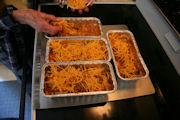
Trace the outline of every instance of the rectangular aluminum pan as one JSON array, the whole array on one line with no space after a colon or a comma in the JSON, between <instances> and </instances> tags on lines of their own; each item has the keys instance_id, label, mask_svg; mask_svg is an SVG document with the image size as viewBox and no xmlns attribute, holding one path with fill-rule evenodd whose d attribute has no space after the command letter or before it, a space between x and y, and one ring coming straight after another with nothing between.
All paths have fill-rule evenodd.
<instances>
[{"instance_id":1,"label":"rectangular aluminum pan","mask_svg":"<svg viewBox=\"0 0 180 120\"><path fill-rule=\"evenodd\" d=\"M114 73L113 67L112 67L111 63L104 61L88 61L86 62L69 62L53 63L48 63L44 64L41 70L41 78L40 89L40 93L45 97L53 98L56 97L60 97L75 96L80 96L91 95L95 95L106 94L111 93L117 90L117 84L116 79ZM82 65L89 64L107 64L109 66L110 72L112 79L114 87L114 89L109 91L102 91L88 92L72 93L64 94L50 95L46 95L44 92L44 85L45 73L45 69L48 65L52 65L50 64L65 65L80 65L84 64Z\"/></svg>"},{"instance_id":2,"label":"rectangular aluminum pan","mask_svg":"<svg viewBox=\"0 0 180 120\"><path fill-rule=\"evenodd\" d=\"M109 30L106 35L107 35L108 42L110 47L110 50L112 54L113 61L115 66L116 72L118 76L120 79L128 81L129 80L136 80L145 78L149 75L149 71L140 53L136 42L133 33L128 30ZM110 34L108 33L117 33L115 32L120 33L128 33L130 35L131 39L132 40L138 56L141 63L146 73L145 75L141 77L129 78L124 78L120 76L118 68L116 64L115 57L113 53L113 52L109 39L108 35Z\"/></svg>"},{"instance_id":3,"label":"rectangular aluminum pan","mask_svg":"<svg viewBox=\"0 0 180 120\"><path fill-rule=\"evenodd\" d=\"M76 37L81 38L81 37L96 38L101 38L102 34L103 35L101 22L98 18L94 17L63 17L65 21L66 20L76 20L83 21L94 20L98 22L100 31L100 35L98 36L59 36L49 37L46 33L45 36L47 39L52 39L54 40L55 39L59 39L74 38L78 38Z\"/></svg>"},{"instance_id":4,"label":"rectangular aluminum pan","mask_svg":"<svg viewBox=\"0 0 180 120\"><path fill-rule=\"evenodd\" d=\"M79 39L76 38L76 39L59 39L59 40L101 40L105 42L108 53L108 60L104 60L104 61L110 61L111 60L111 53L110 53L110 49L108 45L107 40L105 40L104 38L100 38L100 39L98 38L98 39L90 39L90 38L79 38ZM49 40L47 41L47 45L46 45L46 57L45 57L45 60L46 62L49 62L49 46L51 41L57 41L57 40ZM97 61L97 60L91 60L91 61ZM63 61L63 62L68 62L68 61ZM57 62L60 62L60 61L57 61ZM99 60L98 60L99 61ZM78 61L77 62L78 62Z\"/></svg>"}]
</instances>

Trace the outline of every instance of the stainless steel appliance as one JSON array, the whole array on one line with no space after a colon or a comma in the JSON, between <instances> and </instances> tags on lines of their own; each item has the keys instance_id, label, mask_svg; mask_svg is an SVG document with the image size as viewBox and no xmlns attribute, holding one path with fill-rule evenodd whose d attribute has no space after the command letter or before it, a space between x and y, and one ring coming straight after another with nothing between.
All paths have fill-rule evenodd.
<instances>
[{"instance_id":1,"label":"stainless steel appliance","mask_svg":"<svg viewBox=\"0 0 180 120\"><path fill-rule=\"evenodd\" d=\"M139 114L136 107L134 110L134 106L140 106L142 112L148 110L154 111L146 113L153 118L158 119L158 114L162 119L167 117L163 114L169 112L171 118L172 113L166 110L169 105L171 110L173 108L178 108L180 99L180 95L174 94L180 92L179 86L180 84L180 79L178 73L180 73L180 64L179 45L179 37L172 27L168 24L159 10L151 0L137 0L136 2L132 0L95 0L95 5L92 7L90 7L90 12L85 14L80 15L77 13L72 13L70 9L62 8L59 7L59 3L53 3L47 4L47 1L43 0L39 0L42 2L40 7L41 11L58 16L68 17L72 16L81 17L96 17L100 19L103 25L107 26L110 25L125 24L132 31L134 35L141 53L150 72L150 77L152 81L156 91L154 95L142 97L142 100L139 101L137 97L130 100L124 101L118 101L114 102L114 106L118 106L115 110L114 118L119 118L128 113L128 115L135 119L140 119L144 114ZM64 109L43 110L39 110L34 107L40 107L38 106L32 106L32 119L41 119L45 118L47 119L53 117L57 118L60 113L70 114L78 110L75 108L67 108L65 112ZM41 65L40 62L41 61L40 56L42 53L41 47L45 46L44 42L43 34L36 33L35 50L37 56L33 59L39 64L34 64L34 74L39 74ZM38 105L39 98L33 97L38 95L38 82L39 76L34 76L33 84L33 88L32 101L38 101L36 105ZM135 83L131 83L131 88L127 88L126 84L122 89L129 89L138 88ZM96 102L100 101L104 101L105 97L102 99L95 100ZM116 111L120 111L125 106L122 112L116 114ZM80 108L84 113L90 106L86 109ZM165 112L158 113L162 108ZM120 91L114 98L121 94ZM89 115L82 114L85 118ZM69 105L74 101L69 101ZM172 110L173 113L177 112ZM128 107L125 105L129 104ZM41 40L37 38L42 38ZM144 109L144 110L142 109L142 105ZM128 83L124 83L123 85ZM139 84L143 86L145 85ZM81 111L79 113L81 114ZM81 117L78 118L81 119ZM96 117L93 118L96 119Z\"/></svg>"},{"instance_id":2,"label":"stainless steel appliance","mask_svg":"<svg viewBox=\"0 0 180 120\"><path fill-rule=\"evenodd\" d=\"M180 0L153 0L164 16L167 21L174 29L177 33L178 34L180 35L180 21L179 23L180 19Z\"/></svg>"}]
</instances>

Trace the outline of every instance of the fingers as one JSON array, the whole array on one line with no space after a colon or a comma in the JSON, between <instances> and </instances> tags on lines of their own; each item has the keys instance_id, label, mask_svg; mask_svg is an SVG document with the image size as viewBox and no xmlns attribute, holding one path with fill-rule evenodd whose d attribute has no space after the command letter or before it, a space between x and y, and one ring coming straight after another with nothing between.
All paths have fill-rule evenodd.
<instances>
[{"instance_id":1,"label":"fingers","mask_svg":"<svg viewBox=\"0 0 180 120\"><path fill-rule=\"evenodd\" d=\"M43 32L47 33L51 35L55 35L57 33L62 30L62 26L50 26L52 27L48 26L49 27L46 26L44 30L41 32Z\"/></svg>"},{"instance_id":2,"label":"fingers","mask_svg":"<svg viewBox=\"0 0 180 120\"><path fill-rule=\"evenodd\" d=\"M92 3L88 6L93 6L93 2L90 2Z\"/></svg>"},{"instance_id":3,"label":"fingers","mask_svg":"<svg viewBox=\"0 0 180 120\"><path fill-rule=\"evenodd\" d=\"M47 34L53 35L57 33L62 30L62 26L52 26L50 25L48 26L49 25L45 26L45 29L41 32L49 33Z\"/></svg>"},{"instance_id":4,"label":"fingers","mask_svg":"<svg viewBox=\"0 0 180 120\"><path fill-rule=\"evenodd\" d=\"M57 21L58 23L59 19L53 15L48 14L44 13L40 12L42 13L40 13L43 18L46 19L54 21Z\"/></svg>"},{"instance_id":5,"label":"fingers","mask_svg":"<svg viewBox=\"0 0 180 120\"><path fill-rule=\"evenodd\" d=\"M61 19L59 19L53 15L48 14L40 12L40 17L41 15L42 19L39 19L40 24L37 25L37 31L42 32L49 33L47 34L53 35L57 33L57 32L62 30L62 26L53 26L49 24L46 20L49 19L47 20L57 21L57 22Z\"/></svg>"},{"instance_id":6,"label":"fingers","mask_svg":"<svg viewBox=\"0 0 180 120\"><path fill-rule=\"evenodd\" d=\"M78 10L79 14L83 14L83 11L88 12L89 12L89 8L88 7L84 8L82 11L82 9Z\"/></svg>"},{"instance_id":7,"label":"fingers","mask_svg":"<svg viewBox=\"0 0 180 120\"><path fill-rule=\"evenodd\" d=\"M87 7L83 9L79 9L78 12L79 14L83 14L83 11L88 12L89 12L89 8ZM75 12L75 9L71 9L72 12ZM88 6L93 6L93 1L92 3Z\"/></svg>"},{"instance_id":8,"label":"fingers","mask_svg":"<svg viewBox=\"0 0 180 120\"><path fill-rule=\"evenodd\" d=\"M89 8L87 6L84 10L85 12L89 12Z\"/></svg>"},{"instance_id":9,"label":"fingers","mask_svg":"<svg viewBox=\"0 0 180 120\"><path fill-rule=\"evenodd\" d=\"M82 11L84 10L80 9L78 10L79 14L82 14L84 12Z\"/></svg>"},{"instance_id":10,"label":"fingers","mask_svg":"<svg viewBox=\"0 0 180 120\"><path fill-rule=\"evenodd\" d=\"M45 21L43 21L39 24L39 26L37 26L37 28L35 28L38 32L44 32L54 36L53 35L56 34L57 32L62 30L62 26L52 26L52 25L50 25L48 22ZM36 26L35 27L36 27Z\"/></svg>"},{"instance_id":11,"label":"fingers","mask_svg":"<svg viewBox=\"0 0 180 120\"><path fill-rule=\"evenodd\" d=\"M75 9L71 9L72 12L75 12Z\"/></svg>"}]
</instances>

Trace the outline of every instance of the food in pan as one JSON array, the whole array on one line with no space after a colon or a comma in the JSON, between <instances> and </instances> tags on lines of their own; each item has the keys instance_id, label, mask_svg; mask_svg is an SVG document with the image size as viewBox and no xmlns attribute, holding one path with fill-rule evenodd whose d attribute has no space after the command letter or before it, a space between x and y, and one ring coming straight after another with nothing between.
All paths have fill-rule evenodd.
<instances>
[{"instance_id":1,"label":"food in pan","mask_svg":"<svg viewBox=\"0 0 180 120\"><path fill-rule=\"evenodd\" d=\"M108 55L108 50L107 50L105 42L102 40L51 40L49 44L49 62L55 62L72 61L85 61L102 60L108 60L109 56Z\"/></svg>"},{"instance_id":2,"label":"food in pan","mask_svg":"<svg viewBox=\"0 0 180 120\"><path fill-rule=\"evenodd\" d=\"M109 32L108 36L112 49L115 59L117 67L119 71L120 76L124 78L128 78L141 77L145 75L146 74L144 69L139 58L136 50L131 37L130 34L126 33L114 32L110 33Z\"/></svg>"},{"instance_id":3,"label":"food in pan","mask_svg":"<svg viewBox=\"0 0 180 120\"><path fill-rule=\"evenodd\" d=\"M77 8L75 9L86 7L88 3L88 0L67 0L67 6L70 7Z\"/></svg>"},{"instance_id":4,"label":"food in pan","mask_svg":"<svg viewBox=\"0 0 180 120\"><path fill-rule=\"evenodd\" d=\"M106 91L113 90L114 88L113 82L112 79L110 72L109 66L106 64L91 64L71 65L64 65L50 64L52 65L48 65L45 69L44 89L44 93L47 95L65 94L70 93L90 92L101 91Z\"/></svg>"},{"instance_id":5,"label":"food in pan","mask_svg":"<svg viewBox=\"0 0 180 120\"><path fill-rule=\"evenodd\" d=\"M49 23L55 26L62 25L63 28L62 31L58 32L55 36L58 37L56 36L60 37L75 36L100 36L101 32L100 33L99 23L95 20L66 20L63 18L62 20L61 18L59 22L57 22L53 21ZM55 37L53 36L51 36L49 37Z\"/></svg>"}]
</instances>

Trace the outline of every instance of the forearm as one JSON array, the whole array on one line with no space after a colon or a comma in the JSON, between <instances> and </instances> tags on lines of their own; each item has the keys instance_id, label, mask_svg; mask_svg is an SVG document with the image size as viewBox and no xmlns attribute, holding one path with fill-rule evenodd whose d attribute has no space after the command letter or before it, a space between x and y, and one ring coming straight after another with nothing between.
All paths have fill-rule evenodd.
<instances>
[{"instance_id":1,"label":"forearm","mask_svg":"<svg viewBox=\"0 0 180 120\"><path fill-rule=\"evenodd\" d=\"M53 34L52 35L56 33L62 29L62 27L60 26L53 26L48 23L47 20L50 20L57 21L57 19L54 15L50 15L42 12L36 11L32 9L23 9L19 10L14 10L12 13L12 15L15 21L21 24L27 24L31 26L31 27L35 29L39 32L45 32L49 34Z\"/></svg>"},{"instance_id":2,"label":"forearm","mask_svg":"<svg viewBox=\"0 0 180 120\"><path fill-rule=\"evenodd\" d=\"M0 27L5 26L2 29L8 30L9 29L13 26L19 23L20 24L27 24L31 26L31 27L35 29L39 32L45 32L52 35L55 34L62 29L62 26L53 26L48 23L47 20L57 21L57 18L53 15L51 15L37 11L36 11L32 9L19 9L21 10L13 9L12 11L13 6L10 6L10 11L7 7L7 10L4 12L9 15L6 15L1 18L2 24ZM7 19L9 20L6 20Z\"/></svg>"},{"instance_id":3,"label":"forearm","mask_svg":"<svg viewBox=\"0 0 180 120\"><path fill-rule=\"evenodd\" d=\"M29 15L33 12L35 11L31 9L23 9L21 10L16 10L12 11L12 16L16 22L20 23L21 24L30 24L32 23L30 22L35 20L35 18L33 15Z\"/></svg>"}]
</instances>

